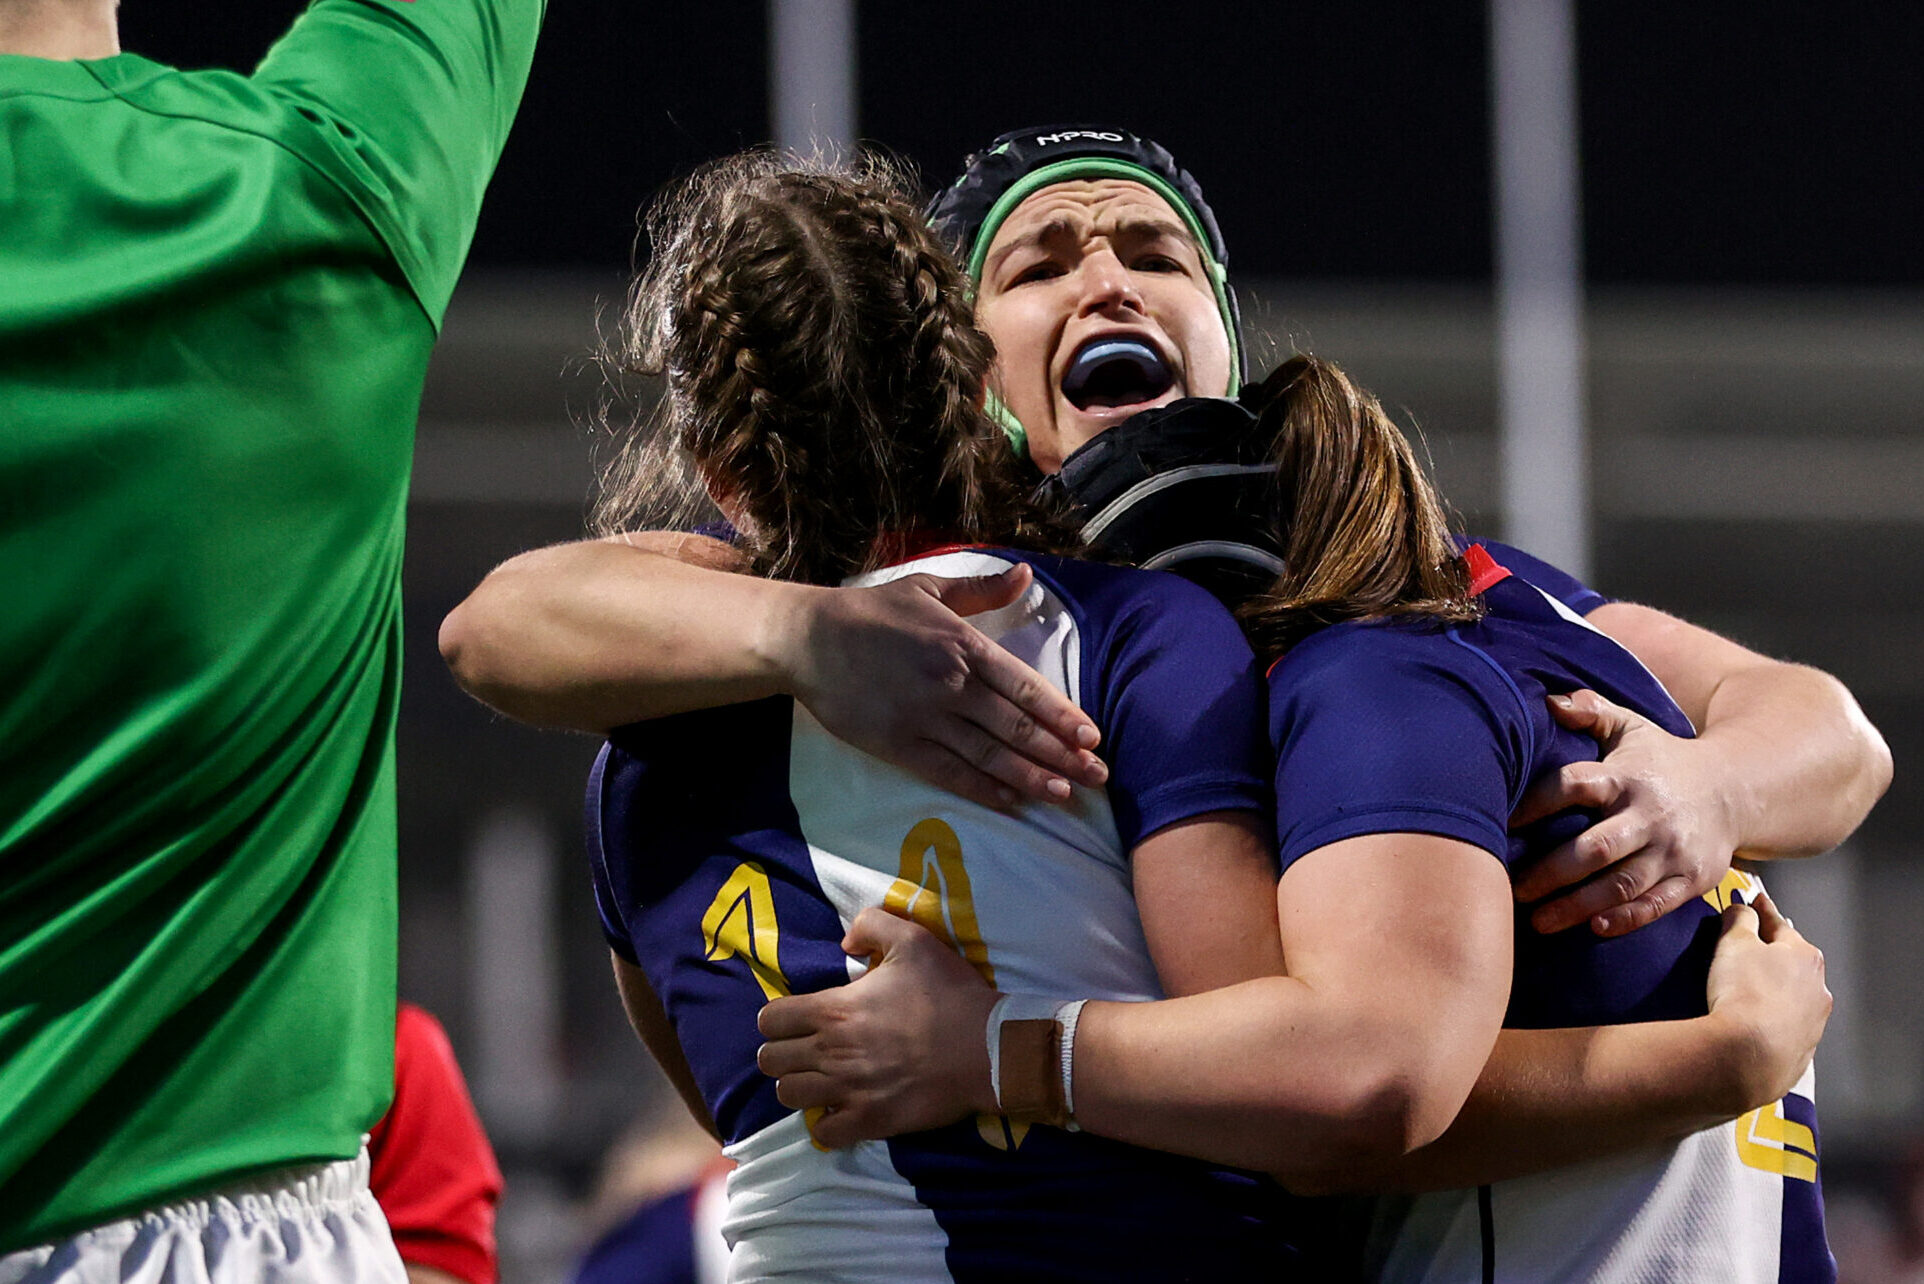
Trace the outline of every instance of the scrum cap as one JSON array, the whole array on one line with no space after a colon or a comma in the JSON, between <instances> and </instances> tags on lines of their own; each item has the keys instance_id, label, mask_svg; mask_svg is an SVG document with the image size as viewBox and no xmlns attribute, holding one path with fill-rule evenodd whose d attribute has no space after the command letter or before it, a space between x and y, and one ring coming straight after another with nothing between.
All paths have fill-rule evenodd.
<instances>
[{"instance_id":1,"label":"scrum cap","mask_svg":"<svg viewBox=\"0 0 1924 1284\"><path fill-rule=\"evenodd\" d=\"M999 136L989 147L968 157L960 176L933 199L927 215L937 231L951 241L972 280L979 282L988 250L1001 224L1027 196L1052 184L1082 179L1119 178L1140 183L1161 196L1185 223L1200 248L1232 348L1230 395L1238 393L1244 370L1244 347L1237 302L1227 283L1226 250L1218 224L1194 177L1177 165L1166 148L1126 130L1106 125L1068 125L1023 128Z\"/></svg>"}]
</instances>

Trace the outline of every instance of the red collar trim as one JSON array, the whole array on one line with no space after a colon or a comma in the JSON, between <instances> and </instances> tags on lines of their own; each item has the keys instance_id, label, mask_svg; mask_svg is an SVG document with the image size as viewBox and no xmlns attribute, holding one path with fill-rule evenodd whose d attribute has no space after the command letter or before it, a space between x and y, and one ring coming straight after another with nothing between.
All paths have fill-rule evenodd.
<instances>
[{"instance_id":1,"label":"red collar trim","mask_svg":"<svg viewBox=\"0 0 1924 1284\"><path fill-rule=\"evenodd\" d=\"M953 552L969 551L983 546L968 541L956 531L931 531L885 532L876 538L875 548L880 557L880 567L894 566L926 557Z\"/></svg>"},{"instance_id":2,"label":"red collar trim","mask_svg":"<svg viewBox=\"0 0 1924 1284\"><path fill-rule=\"evenodd\" d=\"M1497 563L1488 551L1480 544L1473 544L1464 550L1462 557L1470 577L1468 592L1473 596L1481 595L1498 583L1512 575L1511 571Z\"/></svg>"}]
</instances>

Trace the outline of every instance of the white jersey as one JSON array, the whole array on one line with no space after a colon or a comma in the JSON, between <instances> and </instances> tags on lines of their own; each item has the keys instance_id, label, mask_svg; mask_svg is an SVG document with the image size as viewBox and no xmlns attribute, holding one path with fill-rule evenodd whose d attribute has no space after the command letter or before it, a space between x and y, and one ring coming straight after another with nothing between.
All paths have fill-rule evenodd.
<instances>
[{"instance_id":1,"label":"white jersey","mask_svg":"<svg viewBox=\"0 0 1924 1284\"><path fill-rule=\"evenodd\" d=\"M1809 1069L1791 1093L1775 1104L1671 1143L1478 1188L1378 1200L1366 1253L1368 1278L1394 1284L1541 1284L1551 1281L1585 1281L1597 1284L1821 1284L1837 1278L1824 1231L1818 1175L1814 1071ZM1749 874L1733 872L1708 900L1725 905L1733 888L1749 900L1762 886Z\"/></svg>"},{"instance_id":2,"label":"white jersey","mask_svg":"<svg viewBox=\"0 0 1924 1284\"><path fill-rule=\"evenodd\" d=\"M755 1012L768 998L845 984L864 969L838 947L847 926L864 907L891 906L950 942L986 980L1002 990L1136 1001L1161 997L1130 887L1129 851L1154 830L1210 810L1268 810L1268 767L1256 664L1229 615L1203 591L1171 577L1014 553L967 550L931 556L863 578L869 584L917 571L953 577L997 573L1018 557L1034 565L1037 583L1020 603L972 621L1090 712L1104 729L1110 785L1078 792L1069 807L1030 805L1008 814L967 803L830 737L806 711L785 698L642 724L615 734L590 787L591 854L604 929L611 946L643 968L669 1015L733 1159L727 1231L734 1279L919 1281L1039 1279L1163 1280L1256 1268L1274 1249L1250 1207L1267 1196L1253 1179L1088 1136L990 1118L834 1153L821 1150L755 1067Z\"/></svg>"}]
</instances>

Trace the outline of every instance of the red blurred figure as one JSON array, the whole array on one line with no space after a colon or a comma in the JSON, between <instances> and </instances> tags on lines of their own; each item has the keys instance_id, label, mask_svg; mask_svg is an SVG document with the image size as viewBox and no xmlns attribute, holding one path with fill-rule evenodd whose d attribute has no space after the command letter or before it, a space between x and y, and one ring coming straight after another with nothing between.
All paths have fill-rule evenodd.
<instances>
[{"instance_id":1,"label":"red blurred figure","mask_svg":"<svg viewBox=\"0 0 1924 1284\"><path fill-rule=\"evenodd\" d=\"M394 1101L370 1134L371 1188L387 1218L411 1284L495 1284L499 1280L494 1218L503 1187L502 1176L444 1029L430 1013L403 1001L397 1012Z\"/></svg>"}]
</instances>

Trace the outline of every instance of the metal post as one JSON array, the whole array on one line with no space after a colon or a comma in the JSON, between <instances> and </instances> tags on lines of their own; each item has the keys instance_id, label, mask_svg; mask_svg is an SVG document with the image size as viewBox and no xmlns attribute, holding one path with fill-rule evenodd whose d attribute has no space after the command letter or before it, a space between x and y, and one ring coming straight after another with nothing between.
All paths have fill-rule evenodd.
<instances>
[{"instance_id":1,"label":"metal post","mask_svg":"<svg viewBox=\"0 0 1924 1284\"><path fill-rule=\"evenodd\" d=\"M775 141L784 148L805 152L818 148L851 149L856 139L856 55L855 0L770 0L768 10L771 123Z\"/></svg>"},{"instance_id":2,"label":"metal post","mask_svg":"<svg viewBox=\"0 0 1924 1284\"><path fill-rule=\"evenodd\" d=\"M470 959L476 1054L470 1067L478 1101L498 1139L510 1145L538 1145L552 1136L564 1092L555 1057L561 1033L559 951L554 927L556 843L546 824L524 809L506 808L487 815L476 837L469 862Z\"/></svg>"},{"instance_id":3,"label":"metal post","mask_svg":"<svg viewBox=\"0 0 1924 1284\"><path fill-rule=\"evenodd\" d=\"M1589 575L1591 547L1589 464L1584 418L1584 332L1573 0L1490 0L1495 193L1501 492L1504 538L1580 577Z\"/></svg>"}]
</instances>

